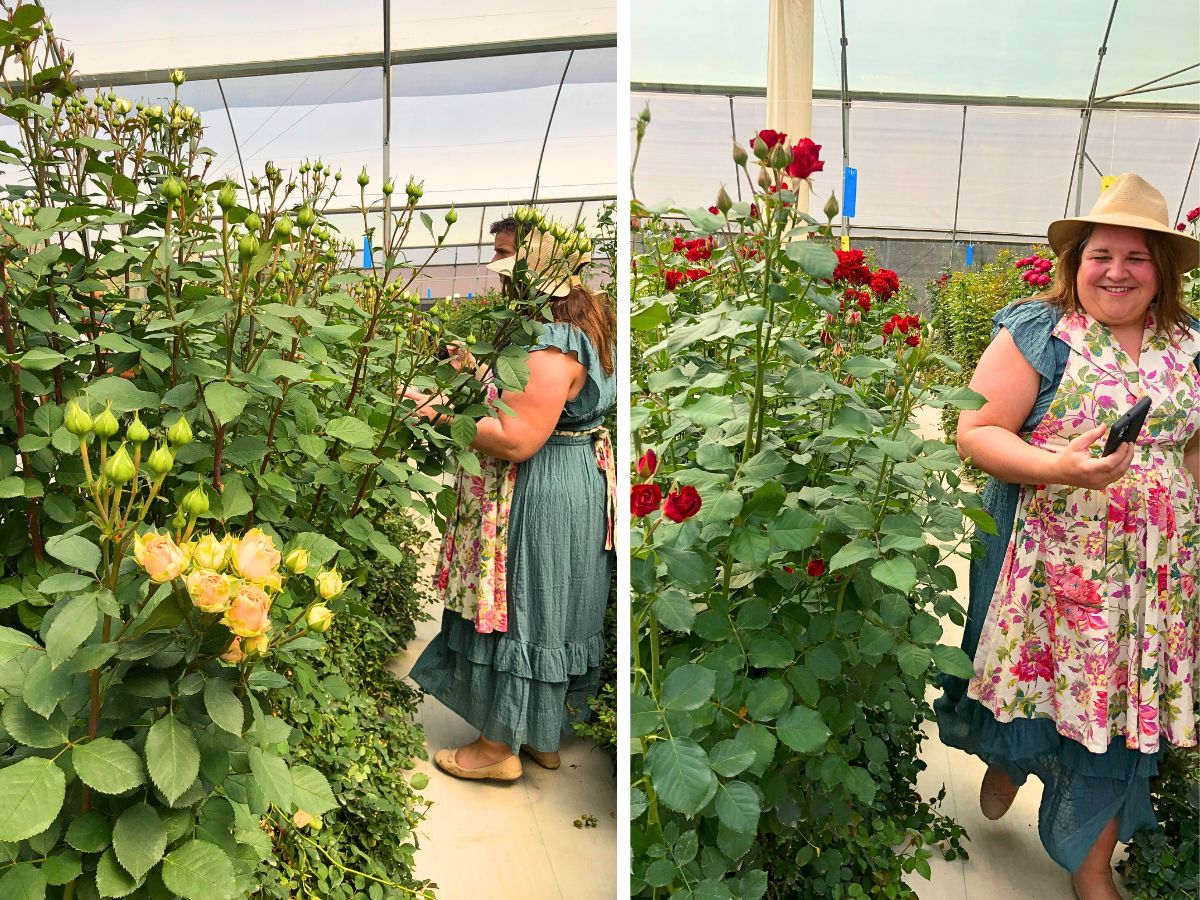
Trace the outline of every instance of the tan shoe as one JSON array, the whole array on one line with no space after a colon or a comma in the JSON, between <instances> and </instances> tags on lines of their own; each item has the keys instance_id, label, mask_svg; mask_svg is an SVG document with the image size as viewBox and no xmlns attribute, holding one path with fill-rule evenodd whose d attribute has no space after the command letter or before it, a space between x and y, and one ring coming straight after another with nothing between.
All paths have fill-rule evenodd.
<instances>
[{"instance_id":1,"label":"tan shoe","mask_svg":"<svg viewBox=\"0 0 1200 900\"><path fill-rule=\"evenodd\" d=\"M527 745L521 745L521 751L527 754L536 763L543 768L550 770L555 770L560 768L561 763L560 754L556 751L545 752L537 750Z\"/></svg>"},{"instance_id":2,"label":"tan shoe","mask_svg":"<svg viewBox=\"0 0 1200 900\"><path fill-rule=\"evenodd\" d=\"M517 781L523 774L521 762L517 756L513 755L491 765L469 769L459 766L456 761L457 748L446 748L437 751L434 756L434 764L444 772L455 777L472 780Z\"/></svg>"},{"instance_id":3,"label":"tan shoe","mask_svg":"<svg viewBox=\"0 0 1200 900\"><path fill-rule=\"evenodd\" d=\"M979 800L980 809L984 816L990 820L997 820L1003 817L1012 805L1019 790L1019 786L1013 785L1010 778L1000 769L989 766L981 784Z\"/></svg>"}]
</instances>

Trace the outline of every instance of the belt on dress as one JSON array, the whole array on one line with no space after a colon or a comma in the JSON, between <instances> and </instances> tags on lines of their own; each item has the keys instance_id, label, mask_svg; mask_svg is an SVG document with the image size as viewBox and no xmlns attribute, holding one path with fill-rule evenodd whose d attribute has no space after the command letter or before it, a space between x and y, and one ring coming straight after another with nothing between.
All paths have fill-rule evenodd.
<instances>
[{"instance_id":1,"label":"belt on dress","mask_svg":"<svg viewBox=\"0 0 1200 900\"><path fill-rule=\"evenodd\" d=\"M605 550L614 550L614 524L616 517L616 479L615 462L610 432L603 424L593 428L579 431L555 430L553 436L573 437L592 437L596 465L604 474L606 486L606 537Z\"/></svg>"}]
</instances>

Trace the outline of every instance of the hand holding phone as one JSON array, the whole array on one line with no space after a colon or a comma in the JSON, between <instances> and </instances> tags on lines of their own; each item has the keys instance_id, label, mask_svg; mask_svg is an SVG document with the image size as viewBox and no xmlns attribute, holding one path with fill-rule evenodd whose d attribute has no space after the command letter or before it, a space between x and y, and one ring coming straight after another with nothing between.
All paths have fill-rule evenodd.
<instances>
[{"instance_id":1,"label":"hand holding phone","mask_svg":"<svg viewBox=\"0 0 1200 900\"><path fill-rule=\"evenodd\" d=\"M1134 443L1142 430L1151 405L1149 397L1145 396L1139 400L1110 427L1102 455L1106 458L1116 452L1123 443Z\"/></svg>"}]
</instances>

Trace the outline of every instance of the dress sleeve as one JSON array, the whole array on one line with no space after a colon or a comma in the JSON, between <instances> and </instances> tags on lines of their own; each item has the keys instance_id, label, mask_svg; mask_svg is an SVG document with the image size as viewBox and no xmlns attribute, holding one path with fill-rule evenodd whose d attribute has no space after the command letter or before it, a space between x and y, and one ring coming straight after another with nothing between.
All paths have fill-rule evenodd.
<instances>
[{"instance_id":1,"label":"dress sleeve","mask_svg":"<svg viewBox=\"0 0 1200 900\"><path fill-rule=\"evenodd\" d=\"M1039 302L1009 304L994 315L992 337L993 341L1002 327L1008 330L1021 353L1045 381L1055 379L1057 364L1055 344L1060 343L1051 335L1060 315L1056 308L1048 304Z\"/></svg>"}]
</instances>

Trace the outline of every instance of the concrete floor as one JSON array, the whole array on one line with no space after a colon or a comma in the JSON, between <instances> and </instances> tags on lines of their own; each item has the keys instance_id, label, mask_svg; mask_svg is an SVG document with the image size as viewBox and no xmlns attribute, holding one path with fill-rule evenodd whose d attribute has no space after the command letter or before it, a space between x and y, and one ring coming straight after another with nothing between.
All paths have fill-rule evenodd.
<instances>
[{"instance_id":1,"label":"concrete floor","mask_svg":"<svg viewBox=\"0 0 1200 900\"><path fill-rule=\"evenodd\" d=\"M415 877L434 881L443 900L557 900L610 900L617 896L616 787L613 757L588 741L573 737L565 739L560 751L562 767L548 772L523 756L523 778L511 784L464 781L445 775L430 762L417 761L417 770L429 774L430 782L423 794L433 805L419 829L420 848L415 858ZM478 732L436 700L426 697L415 719L425 730L429 756L442 747L463 745L475 739ZM441 607L430 607L434 619L419 624L417 636L392 663L392 671L403 678L439 628ZM586 814L597 820L594 827L575 828L573 823ZM431 559L438 549L436 538L426 546Z\"/></svg>"},{"instance_id":2,"label":"concrete floor","mask_svg":"<svg viewBox=\"0 0 1200 900\"><path fill-rule=\"evenodd\" d=\"M1040 781L1031 778L1022 788L1009 812L999 821L992 822L983 817L978 805L978 791L986 766L975 757L940 744L934 723L926 723L925 730L929 737L923 746L922 757L929 766L918 778L918 788L924 797L935 796L944 784L948 790L942 810L965 828L970 838L965 844L971 859L946 862L936 853L931 861L932 877L928 882L916 874L906 879L922 900L1075 900L1068 874L1045 854L1037 834L1037 815L1042 789ZM917 414L923 437L941 437L939 410L918 409ZM959 557L950 561L958 576L957 598L966 608L968 561ZM962 628L944 619L942 643L955 646L961 641ZM1131 897L1118 885L1124 897ZM930 701L938 694L930 691Z\"/></svg>"}]
</instances>

